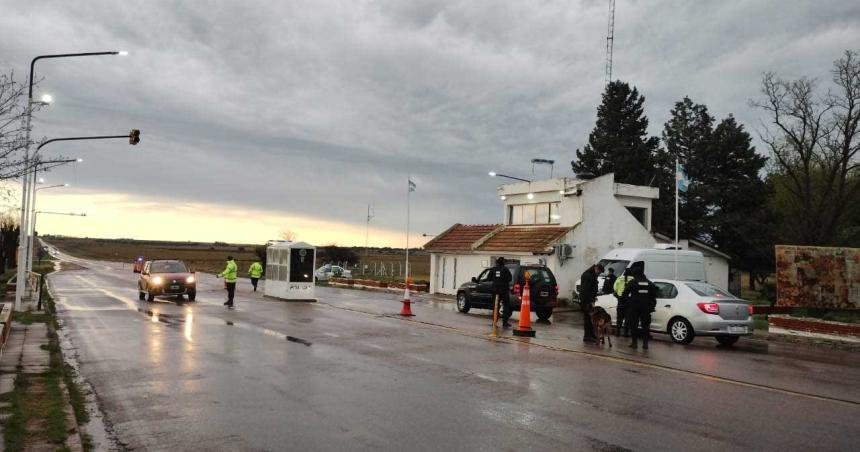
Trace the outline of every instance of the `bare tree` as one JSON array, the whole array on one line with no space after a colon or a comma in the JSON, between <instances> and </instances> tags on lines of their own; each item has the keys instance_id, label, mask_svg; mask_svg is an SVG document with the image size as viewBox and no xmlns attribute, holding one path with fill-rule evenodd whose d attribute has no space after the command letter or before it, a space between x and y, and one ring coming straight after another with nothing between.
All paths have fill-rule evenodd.
<instances>
[{"instance_id":1,"label":"bare tree","mask_svg":"<svg viewBox=\"0 0 860 452\"><path fill-rule=\"evenodd\" d=\"M0 74L0 180L6 180L20 178L29 169L24 158L24 152L27 144L25 138L26 134L27 94L27 84L16 82L14 71L7 74Z\"/></svg>"},{"instance_id":2,"label":"bare tree","mask_svg":"<svg viewBox=\"0 0 860 452\"><path fill-rule=\"evenodd\" d=\"M293 241L296 239L297 235L294 231L287 229L283 230L282 230L280 234L282 239L288 241Z\"/></svg>"},{"instance_id":3,"label":"bare tree","mask_svg":"<svg viewBox=\"0 0 860 452\"><path fill-rule=\"evenodd\" d=\"M787 211L784 220L788 236L783 240L812 245L839 244L840 234L845 226L846 213L854 209L860 195L860 104L860 51L846 51L842 58L834 62L832 73L833 87L823 94L819 94L816 79L783 80L772 73L765 74L762 81L763 99L752 103L767 113L769 121L760 133L762 139L767 145L773 157L773 180L783 198L777 200Z\"/></svg>"}]
</instances>

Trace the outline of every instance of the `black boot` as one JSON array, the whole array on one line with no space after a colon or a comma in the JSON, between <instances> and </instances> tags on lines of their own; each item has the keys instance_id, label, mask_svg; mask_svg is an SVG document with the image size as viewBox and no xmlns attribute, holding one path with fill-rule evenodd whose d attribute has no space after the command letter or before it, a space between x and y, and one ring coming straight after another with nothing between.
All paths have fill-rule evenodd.
<instances>
[{"instance_id":1,"label":"black boot","mask_svg":"<svg viewBox=\"0 0 860 452\"><path fill-rule=\"evenodd\" d=\"M649 348L647 339L643 341L643 349L647 350Z\"/></svg>"},{"instance_id":2,"label":"black boot","mask_svg":"<svg viewBox=\"0 0 860 452\"><path fill-rule=\"evenodd\" d=\"M628 346L633 349L637 349L638 347L637 341L634 338L634 341Z\"/></svg>"}]
</instances>

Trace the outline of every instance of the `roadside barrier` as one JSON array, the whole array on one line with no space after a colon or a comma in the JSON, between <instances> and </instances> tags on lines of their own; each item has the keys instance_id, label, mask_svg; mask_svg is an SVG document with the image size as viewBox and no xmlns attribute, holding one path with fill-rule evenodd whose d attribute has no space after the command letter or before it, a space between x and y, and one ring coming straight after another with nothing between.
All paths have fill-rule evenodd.
<instances>
[{"instance_id":1,"label":"roadside barrier","mask_svg":"<svg viewBox=\"0 0 860 452\"><path fill-rule=\"evenodd\" d=\"M531 329L530 310L530 290L528 282L527 280L522 293L519 322L518 326L513 331L513 336L528 337L535 337L535 330Z\"/></svg>"}]
</instances>

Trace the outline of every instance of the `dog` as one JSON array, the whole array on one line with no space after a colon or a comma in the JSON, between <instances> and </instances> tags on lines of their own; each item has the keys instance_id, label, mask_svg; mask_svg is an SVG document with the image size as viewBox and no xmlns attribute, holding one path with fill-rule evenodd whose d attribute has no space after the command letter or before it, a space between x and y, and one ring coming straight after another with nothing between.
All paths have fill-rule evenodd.
<instances>
[{"instance_id":1,"label":"dog","mask_svg":"<svg viewBox=\"0 0 860 452\"><path fill-rule=\"evenodd\" d=\"M612 347L611 337L612 333L612 325L611 316L601 307L592 305L590 312L589 312L596 338L595 343L598 344L604 344L608 339L609 347Z\"/></svg>"}]
</instances>

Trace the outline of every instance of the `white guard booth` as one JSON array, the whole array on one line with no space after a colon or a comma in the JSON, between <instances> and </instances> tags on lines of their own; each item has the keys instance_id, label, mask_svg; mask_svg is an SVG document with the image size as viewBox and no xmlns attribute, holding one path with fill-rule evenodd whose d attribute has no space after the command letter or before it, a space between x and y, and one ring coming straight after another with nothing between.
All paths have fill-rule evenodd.
<instances>
[{"instance_id":1,"label":"white guard booth","mask_svg":"<svg viewBox=\"0 0 860 452\"><path fill-rule=\"evenodd\" d=\"M314 273L315 269L315 246L303 242L285 241L269 241L267 248L267 256L265 290L266 296L289 300L302 300L315 301L314 291L315 287Z\"/></svg>"}]
</instances>

